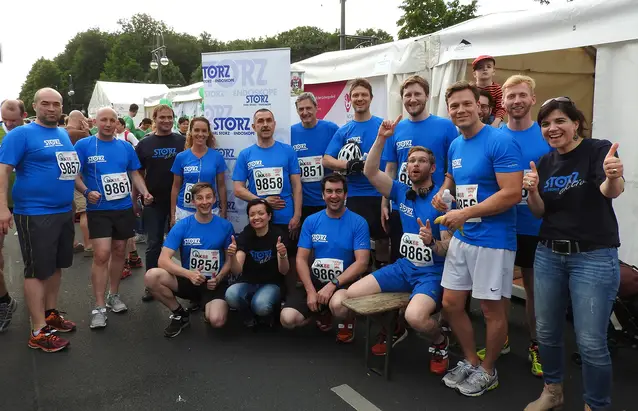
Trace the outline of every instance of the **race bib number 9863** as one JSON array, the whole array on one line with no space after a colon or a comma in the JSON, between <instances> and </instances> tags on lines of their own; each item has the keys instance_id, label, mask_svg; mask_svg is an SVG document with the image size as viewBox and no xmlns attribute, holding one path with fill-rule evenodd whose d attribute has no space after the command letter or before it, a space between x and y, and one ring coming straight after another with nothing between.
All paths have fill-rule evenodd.
<instances>
[{"instance_id":1,"label":"race bib number 9863","mask_svg":"<svg viewBox=\"0 0 638 411\"><path fill-rule=\"evenodd\" d=\"M406 258L416 266L422 267L433 265L433 260L432 251L429 247L425 246L418 234L404 233L401 239L399 253Z\"/></svg>"},{"instance_id":2,"label":"race bib number 9863","mask_svg":"<svg viewBox=\"0 0 638 411\"><path fill-rule=\"evenodd\" d=\"M315 259L312 266L312 273L316 279L322 283L327 283L342 274L343 270L343 260L324 258L319 259Z\"/></svg>"},{"instance_id":3,"label":"race bib number 9863","mask_svg":"<svg viewBox=\"0 0 638 411\"><path fill-rule=\"evenodd\" d=\"M458 185L456 188L456 197L457 205L458 209L462 209L468 207L478 204L478 184L474 184L470 185ZM466 222L471 223L481 222L481 217L468 219Z\"/></svg>"},{"instance_id":4,"label":"race bib number 9863","mask_svg":"<svg viewBox=\"0 0 638 411\"><path fill-rule=\"evenodd\" d=\"M253 174L257 196L280 195L283 188L283 167L272 167L270 168L253 169Z\"/></svg>"},{"instance_id":5,"label":"race bib number 9863","mask_svg":"<svg viewBox=\"0 0 638 411\"><path fill-rule=\"evenodd\" d=\"M59 180L75 180L75 177L79 174L81 165L76 151L66 151L64 152L55 152L56 160L61 173L60 174Z\"/></svg>"}]
</instances>

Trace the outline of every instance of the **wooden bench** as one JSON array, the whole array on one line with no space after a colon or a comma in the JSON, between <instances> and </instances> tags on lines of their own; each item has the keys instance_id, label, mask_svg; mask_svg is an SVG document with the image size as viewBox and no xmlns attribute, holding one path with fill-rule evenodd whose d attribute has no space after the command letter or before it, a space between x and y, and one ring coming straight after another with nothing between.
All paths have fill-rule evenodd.
<instances>
[{"instance_id":1,"label":"wooden bench","mask_svg":"<svg viewBox=\"0 0 638 411\"><path fill-rule=\"evenodd\" d=\"M383 374L386 379L390 379L390 364L393 335L395 331L399 311L408 305L410 293L381 293L373 295L348 299L342 301L342 305L359 315L366 317L365 350L365 367L380 375ZM369 366L370 351L374 343L370 338L371 326L372 321L377 321L384 327L387 333L386 342L386 352L383 372L377 369Z\"/></svg>"}]
</instances>

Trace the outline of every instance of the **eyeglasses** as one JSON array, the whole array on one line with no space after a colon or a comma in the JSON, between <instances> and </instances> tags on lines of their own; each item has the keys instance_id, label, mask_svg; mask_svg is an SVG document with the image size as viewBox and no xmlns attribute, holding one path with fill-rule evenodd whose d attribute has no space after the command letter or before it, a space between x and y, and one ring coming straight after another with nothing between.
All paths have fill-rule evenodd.
<instances>
[{"instance_id":1,"label":"eyeglasses","mask_svg":"<svg viewBox=\"0 0 638 411\"><path fill-rule=\"evenodd\" d=\"M559 102L571 103L572 105L574 104L572 100L568 97L564 96L563 97L559 97L551 98L545 101L541 106L541 108L550 103L554 101Z\"/></svg>"}]
</instances>

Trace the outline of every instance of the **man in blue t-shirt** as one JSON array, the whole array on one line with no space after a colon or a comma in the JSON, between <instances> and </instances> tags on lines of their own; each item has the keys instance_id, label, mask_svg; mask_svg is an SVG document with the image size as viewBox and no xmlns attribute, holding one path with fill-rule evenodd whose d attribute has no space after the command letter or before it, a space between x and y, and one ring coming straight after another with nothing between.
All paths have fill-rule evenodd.
<instances>
[{"instance_id":1,"label":"man in blue t-shirt","mask_svg":"<svg viewBox=\"0 0 638 411\"><path fill-rule=\"evenodd\" d=\"M235 196L245 201L249 201L256 198L264 198L274 209L273 223L277 226L293 240L297 239L299 232L302 207L302 190L299 164L296 154L290 145L284 144L275 140L274 135L276 124L274 115L269 109L259 109L254 113L252 126L257 135L257 143L241 151L238 157L233 171L234 191ZM289 245L288 250L289 255L295 255L296 247Z\"/></svg>"},{"instance_id":2,"label":"man in blue t-shirt","mask_svg":"<svg viewBox=\"0 0 638 411\"><path fill-rule=\"evenodd\" d=\"M443 185L433 200L433 204L439 211L446 211L447 207L441 198L445 188L456 194L457 209L448 211L440 224L456 231L449 247L442 279L444 312L466 355L466 359L462 361L443 378L444 384L467 396L478 396L499 386L495 363L507 337L507 320L504 300L511 298L514 262L516 250L516 206L521 200L522 169L520 148L512 138L498 129L483 124L479 117L479 92L477 88L462 80L452 85L446 92L446 101L451 119L463 134L452 142L448 155L448 171ZM482 363L474 349L473 333L467 313L464 308L470 291L475 299L480 300L487 324L486 356Z\"/></svg>"},{"instance_id":3,"label":"man in blue t-shirt","mask_svg":"<svg viewBox=\"0 0 638 411\"><path fill-rule=\"evenodd\" d=\"M367 270L370 253L370 238L368 225L362 217L346 208L345 204L348 192L348 187L345 177L336 173L325 176L321 182L323 197L326 205L326 209L308 217L303 224L298 244L297 268L303 288L290 288L280 318L283 326L290 329L307 324L313 315L317 315L317 325L324 332L332 329L332 315L340 319L337 342L350 343L354 338L354 318L341 303L346 297L346 287L360 277ZM311 261L311 252L315 260Z\"/></svg>"},{"instance_id":4,"label":"man in blue t-shirt","mask_svg":"<svg viewBox=\"0 0 638 411\"><path fill-rule=\"evenodd\" d=\"M349 94L354 112L354 119L337 130L326 150L323 160L324 166L334 171L345 173L347 177L349 189L348 202L348 209L360 215L369 223L371 238L375 240L375 257L377 267L386 264L389 259L389 239L381 224L381 215L380 215L382 196L370 183L363 173L365 158L373 144L383 119L371 114L370 107L373 96L371 84L365 79L359 78L354 80L350 86ZM385 170L385 161L382 161L381 168Z\"/></svg>"},{"instance_id":5,"label":"man in blue t-shirt","mask_svg":"<svg viewBox=\"0 0 638 411\"><path fill-rule=\"evenodd\" d=\"M368 179L383 196L392 200L394 205L399 211L404 231L400 239L400 248L401 258L395 262L376 271L353 284L347 291L347 297L352 298L384 292L411 292L411 298L405 312L405 319L412 328L427 335L432 339L430 368L431 372L440 375L447 371L448 361L448 340L442 333L437 320L432 317L441 303L442 289L440 284L447 250L452 233L440 229L439 224L434 224L434 220L443 214L432 206L431 201L436 191L432 177L436 172L436 158L432 151L422 146L412 146L407 156L407 174L412 184L411 187L402 182L394 180L379 169L380 158L387 139L391 138L399 124L398 121L384 121L379 130L378 135L366 161L364 172ZM406 327L400 322L396 330L383 330L377 344L371 348L374 355L386 355L387 331L392 332L393 346L407 337Z\"/></svg>"},{"instance_id":6,"label":"man in blue t-shirt","mask_svg":"<svg viewBox=\"0 0 638 411\"><path fill-rule=\"evenodd\" d=\"M541 157L552 150L543 137L540 127L532 118L531 111L533 106L536 102L534 90L535 82L530 76L514 75L507 79L503 86L503 103L508 113L508 122L503 131L520 145L522 156L521 164L526 168L532 161L537 164ZM521 268L526 298L525 302L527 323L530 335L530 342L528 348L528 356L532 363L531 370L532 374L538 377L542 377L542 366L539 359L538 344L536 337L536 323L534 309L534 265L535 255L541 223L541 219L534 217L527 204L528 192L522 185L522 199L517 206L517 247L515 265ZM525 173L532 172L527 167Z\"/></svg>"},{"instance_id":7,"label":"man in blue t-shirt","mask_svg":"<svg viewBox=\"0 0 638 411\"><path fill-rule=\"evenodd\" d=\"M76 178L75 186L87 199L87 216L89 234L93 247L92 284L96 304L91 313L90 329L105 328L107 321L106 309L110 308L112 312L119 313L128 310L119 295L119 286L125 261L126 244L128 239L134 237L135 218L131 193L133 184L144 199L145 204L150 204L153 200L139 171L141 165L131 144L116 137L117 113L110 106L98 110L96 116L98 131L96 135L81 139L76 143L75 148L83 173ZM109 292L105 299L107 282L109 282Z\"/></svg>"},{"instance_id":8,"label":"man in blue t-shirt","mask_svg":"<svg viewBox=\"0 0 638 411\"><path fill-rule=\"evenodd\" d=\"M198 182L190 189L196 209L196 213L177 222L170 231L164 243L159 259L159 268L152 268L145 275L145 285L154 297L172 311L171 321L164 331L164 335L169 338L175 337L190 324L189 312L182 307L175 297L195 301L200 300L203 306L206 320L215 328L221 327L227 322L228 306L224 298L228 286L227 277L230 273L231 263L227 253L234 231L232 223L213 214L212 209L216 200L213 188L210 183ZM179 250L182 264L174 262L173 258Z\"/></svg>"},{"instance_id":9,"label":"man in blue t-shirt","mask_svg":"<svg viewBox=\"0 0 638 411\"><path fill-rule=\"evenodd\" d=\"M24 263L24 290L31 320L32 330L28 344L32 348L50 352L60 351L68 346L69 342L52 332L71 332L77 327L73 322L66 320L55 307L61 280L61 269L71 267L73 260L74 225L72 211L74 181L80 170L80 162L66 131L57 125L62 112L62 97L56 90L45 88L35 92L33 107L36 113L36 121L14 129L5 136L0 147L0 205L0 232L5 235L12 224L12 215L7 206L7 189L10 175L15 168L16 179L12 190L14 206L13 211Z\"/></svg>"},{"instance_id":10,"label":"man in blue t-shirt","mask_svg":"<svg viewBox=\"0 0 638 411\"><path fill-rule=\"evenodd\" d=\"M315 97L312 93L306 92L298 96L295 103L300 122L291 126L291 144L298 157L300 169L300 175L303 191L303 199L301 223L309 216L324 209L325 205L321 191L321 179L331 171L325 169L322 163L323 156L332 138L339 127L331 121L317 120L317 102Z\"/></svg>"},{"instance_id":11,"label":"man in blue t-shirt","mask_svg":"<svg viewBox=\"0 0 638 411\"><path fill-rule=\"evenodd\" d=\"M408 176L407 167L408 153L413 146L419 146L426 147L434 153L437 166L431 178L438 187L442 186L447 160L447 155L450 144L458 135L457 129L449 119L436 116L429 113L426 106L429 97L430 87L428 81L419 76L411 76L405 80L400 89L404 108L410 116L398 124L394 133L387 141L382 156L382 160L386 161L385 173L393 179L397 179L397 170L399 181L411 187L412 183ZM390 234L391 252L391 261L393 262L400 258L399 246L403 235L399 210L393 207L390 214L389 201L385 196L382 201L381 220L384 230Z\"/></svg>"}]
</instances>

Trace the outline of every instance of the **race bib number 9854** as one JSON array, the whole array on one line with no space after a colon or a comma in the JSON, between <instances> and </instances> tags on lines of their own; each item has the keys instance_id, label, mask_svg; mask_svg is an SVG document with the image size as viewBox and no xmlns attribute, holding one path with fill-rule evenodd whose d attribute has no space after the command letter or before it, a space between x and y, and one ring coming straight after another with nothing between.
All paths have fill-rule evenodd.
<instances>
[{"instance_id":1,"label":"race bib number 9854","mask_svg":"<svg viewBox=\"0 0 638 411\"><path fill-rule=\"evenodd\" d=\"M327 283L342 274L343 270L343 260L324 258L319 259L315 259L312 266L312 273L316 279L322 283Z\"/></svg>"},{"instance_id":2,"label":"race bib number 9854","mask_svg":"<svg viewBox=\"0 0 638 411\"><path fill-rule=\"evenodd\" d=\"M80 162L76 151L66 151L64 152L56 152L56 160L61 173L60 174L59 180L75 180L75 177L79 174L80 170Z\"/></svg>"},{"instance_id":3,"label":"race bib number 9854","mask_svg":"<svg viewBox=\"0 0 638 411\"><path fill-rule=\"evenodd\" d=\"M416 266L422 267L433 265L433 260L432 251L429 247L425 246L418 234L408 233L404 233L401 239L399 253L406 258Z\"/></svg>"},{"instance_id":4,"label":"race bib number 9854","mask_svg":"<svg viewBox=\"0 0 638 411\"><path fill-rule=\"evenodd\" d=\"M457 205L458 209L462 209L468 207L478 204L478 184L473 184L471 185L458 185L456 188L456 197ZM468 219L466 222L471 223L481 222L481 217Z\"/></svg>"},{"instance_id":5,"label":"race bib number 9854","mask_svg":"<svg viewBox=\"0 0 638 411\"><path fill-rule=\"evenodd\" d=\"M283 188L283 167L272 167L270 168L253 169L253 174L257 196L280 195Z\"/></svg>"},{"instance_id":6,"label":"race bib number 9854","mask_svg":"<svg viewBox=\"0 0 638 411\"><path fill-rule=\"evenodd\" d=\"M312 156L308 157L303 157L299 158L299 163L301 174L301 181L305 183L308 182L316 182L321 181L324 175L324 170L322 164L322 156Z\"/></svg>"},{"instance_id":7,"label":"race bib number 9854","mask_svg":"<svg viewBox=\"0 0 638 411\"><path fill-rule=\"evenodd\" d=\"M217 275L220 269L220 254L219 250L213 250L191 249L189 259L190 257L190 270L197 270L207 278L211 278Z\"/></svg>"}]
</instances>

